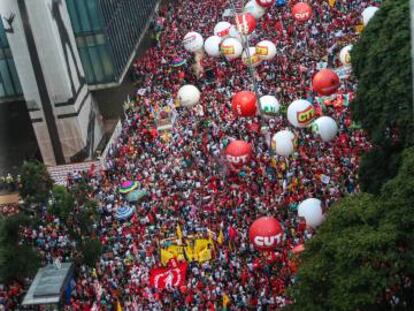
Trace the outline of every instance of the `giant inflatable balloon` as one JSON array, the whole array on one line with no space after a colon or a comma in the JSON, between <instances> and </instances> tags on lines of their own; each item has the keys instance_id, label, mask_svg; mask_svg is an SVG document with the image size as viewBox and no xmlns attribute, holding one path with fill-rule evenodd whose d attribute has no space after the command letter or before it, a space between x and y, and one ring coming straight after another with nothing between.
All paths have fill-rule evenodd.
<instances>
[{"instance_id":1,"label":"giant inflatable balloon","mask_svg":"<svg viewBox=\"0 0 414 311\"><path fill-rule=\"evenodd\" d=\"M257 19L261 18L265 13L265 8L264 8L257 4L258 3L254 0L251 0L245 5L244 12L248 12L250 13Z\"/></svg>"},{"instance_id":2,"label":"giant inflatable balloon","mask_svg":"<svg viewBox=\"0 0 414 311\"><path fill-rule=\"evenodd\" d=\"M344 66L350 66L351 64L351 57L350 52L352 49L353 45L348 45L344 47L340 50L339 58L341 62Z\"/></svg>"},{"instance_id":3,"label":"giant inflatable balloon","mask_svg":"<svg viewBox=\"0 0 414 311\"><path fill-rule=\"evenodd\" d=\"M220 48L221 38L217 36L212 36L208 38L207 38L204 43L204 48L207 54L212 57L216 57L220 56Z\"/></svg>"},{"instance_id":4,"label":"giant inflatable balloon","mask_svg":"<svg viewBox=\"0 0 414 311\"><path fill-rule=\"evenodd\" d=\"M180 103L183 107L190 107L195 105L199 102L200 98L200 92L196 86L188 84L181 87L178 92L178 99Z\"/></svg>"},{"instance_id":5,"label":"giant inflatable balloon","mask_svg":"<svg viewBox=\"0 0 414 311\"><path fill-rule=\"evenodd\" d=\"M252 147L249 143L239 140L235 140L228 144L228 145L225 150L225 155L228 162L237 167L240 167L246 164L250 161L252 153Z\"/></svg>"},{"instance_id":6,"label":"giant inflatable balloon","mask_svg":"<svg viewBox=\"0 0 414 311\"><path fill-rule=\"evenodd\" d=\"M264 114L270 116L274 116L278 114L280 107L280 105L276 97L274 96L268 95L267 95L260 97L260 99L259 100L261 109Z\"/></svg>"},{"instance_id":7,"label":"giant inflatable balloon","mask_svg":"<svg viewBox=\"0 0 414 311\"><path fill-rule=\"evenodd\" d=\"M273 136L271 143L271 147L278 155L287 157L288 156L292 154L295 150L296 146L296 140L295 136L291 131L287 130L283 130L278 132Z\"/></svg>"},{"instance_id":8,"label":"giant inflatable balloon","mask_svg":"<svg viewBox=\"0 0 414 311\"><path fill-rule=\"evenodd\" d=\"M338 127L336 121L332 118L328 116L321 116L313 122L312 127L312 131L318 136L325 142L328 142L335 138L338 132Z\"/></svg>"},{"instance_id":9,"label":"giant inflatable balloon","mask_svg":"<svg viewBox=\"0 0 414 311\"><path fill-rule=\"evenodd\" d=\"M246 12L247 13L237 14L235 20L236 27L239 32L244 35L247 35L252 33L256 27L256 20L254 16L250 13Z\"/></svg>"},{"instance_id":10,"label":"giant inflatable balloon","mask_svg":"<svg viewBox=\"0 0 414 311\"><path fill-rule=\"evenodd\" d=\"M262 7L264 8L268 8L272 7L275 2L275 0L256 0L257 4Z\"/></svg>"},{"instance_id":11,"label":"giant inflatable balloon","mask_svg":"<svg viewBox=\"0 0 414 311\"><path fill-rule=\"evenodd\" d=\"M243 49L242 45L239 40L238 40L234 38L226 38L222 43L220 49L221 49L221 53L227 58L225 59L231 60L235 59L241 56Z\"/></svg>"},{"instance_id":12,"label":"giant inflatable balloon","mask_svg":"<svg viewBox=\"0 0 414 311\"><path fill-rule=\"evenodd\" d=\"M371 6L364 9L364 11L362 13L362 17L364 26L366 26L379 9L378 7Z\"/></svg>"},{"instance_id":13,"label":"giant inflatable balloon","mask_svg":"<svg viewBox=\"0 0 414 311\"><path fill-rule=\"evenodd\" d=\"M248 117L254 116L256 115L257 107L257 98L255 94L253 92L249 91L240 91L233 96L232 101L232 112L239 116Z\"/></svg>"},{"instance_id":14,"label":"giant inflatable balloon","mask_svg":"<svg viewBox=\"0 0 414 311\"><path fill-rule=\"evenodd\" d=\"M324 217L322 209L322 204L320 200L318 199L313 198L309 198L301 202L298 207L298 216L301 217L305 218L306 224L314 229L321 225L324 219Z\"/></svg>"},{"instance_id":15,"label":"giant inflatable balloon","mask_svg":"<svg viewBox=\"0 0 414 311\"><path fill-rule=\"evenodd\" d=\"M256 50L256 55L257 55L263 60L269 60L273 59L276 55L276 47L274 43L268 40L263 40L257 44L255 48Z\"/></svg>"},{"instance_id":16,"label":"giant inflatable balloon","mask_svg":"<svg viewBox=\"0 0 414 311\"><path fill-rule=\"evenodd\" d=\"M228 22L222 21L218 23L217 23L215 27L214 28L214 35L219 37L222 39L224 39L228 37L229 36L229 32L232 25Z\"/></svg>"},{"instance_id":17,"label":"giant inflatable balloon","mask_svg":"<svg viewBox=\"0 0 414 311\"><path fill-rule=\"evenodd\" d=\"M249 229L249 238L250 242L254 245L255 249L262 251L267 251L272 250L282 243L283 237L283 231L280 222L276 219L272 217L262 217L255 220Z\"/></svg>"},{"instance_id":18,"label":"giant inflatable balloon","mask_svg":"<svg viewBox=\"0 0 414 311\"><path fill-rule=\"evenodd\" d=\"M315 116L315 110L313 106L309 101L300 99L301 100L296 100L291 103L288 108L287 114L288 120L293 126L301 128L307 127L313 120Z\"/></svg>"},{"instance_id":19,"label":"giant inflatable balloon","mask_svg":"<svg viewBox=\"0 0 414 311\"><path fill-rule=\"evenodd\" d=\"M312 9L310 5L306 3L302 2L298 2L300 3L295 4L292 9L292 14L295 19L296 20L300 22L304 22L310 19L310 18L312 14Z\"/></svg>"},{"instance_id":20,"label":"giant inflatable balloon","mask_svg":"<svg viewBox=\"0 0 414 311\"><path fill-rule=\"evenodd\" d=\"M313 89L318 93L321 95L327 96L332 94L336 92L339 87L340 83L340 81L338 75L333 70L327 69L323 69L314 75L312 83L313 85Z\"/></svg>"},{"instance_id":21,"label":"giant inflatable balloon","mask_svg":"<svg viewBox=\"0 0 414 311\"><path fill-rule=\"evenodd\" d=\"M243 51L242 56L242 60L245 65L251 65L254 67L258 66L262 61L258 55L257 56L255 47L249 47L249 57L247 54L246 50Z\"/></svg>"},{"instance_id":22,"label":"giant inflatable balloon","mask_svg":"<svg viewBox=\"0 0 414 311\"><path fill-rule=\"evenodd\" d=\"M204 44L203 38L200 33L194 32L190 32L186 34L183 40L184 48L189 52L195 52L199 50L203 47L203 42Z\"/></svg>"}]
</instances>

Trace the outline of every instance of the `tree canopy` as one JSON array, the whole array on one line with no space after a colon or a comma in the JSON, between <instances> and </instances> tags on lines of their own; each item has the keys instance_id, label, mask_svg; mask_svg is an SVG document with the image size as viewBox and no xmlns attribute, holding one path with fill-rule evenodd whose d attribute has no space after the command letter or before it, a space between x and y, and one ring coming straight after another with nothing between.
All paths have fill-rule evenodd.
<instances>
[{"instance_id":1,"label":"tree canopy","mask_svg":"<svg viewBox=\"0 0 414 311\"><path fill-rule=\"evenodd\" d=\"M27 203L46 203L49 197L50 192L53 187L53 182L47 170L45 165L39 162L26 162L22 165L21 172L21 184L19 188L19 192L22 199Z\"/></svg>"},{"instance_id":2,"label":"tree canopy","mask_svg":"<svg viewBox=\"0 0 414 311\"><path fill-rule=\"evenodd\" d=\"M414 310L414 208L414 134L414 110L412 92L412 84L409 1L397 1L387 0L381 7L364 31L360 40L355 46L351 54L353 70L359 81L357 95L352 105L354 119L368 132L374 144L374 149L363 157L359 174L362 190L371 193L363 193L340 200L329 209L325 223L318 229L318 234L305 244L305 251L302 255L296 282L292 289L292 294L295 300L293 310Z\"/></svg>"},{"instance_id":3,"label":"tree canopy","mask_svg":"<svg viewBox=\"0 0 414 311\"><path fill-rule=\"evenodd\" d=\"M320 228L317 235L306 244L293 293L296 302L295 310L390 310L391 308L414 309L414 292L411 283L414 276L414 210L412 204L414 197L414 149L409 149L404 152L402 165L397 176L383 186L380 197L365 193L343 199L329 210L327 220Z\"/></svg>"},{"instance_id":4,"label":"tree canopy","mask_svg":"<svg viewBox=\"0 0 414 311\"><path fill-rule=\"evenodd\" d=\"M412 80L410 26L409 1L398 1L388 0L383 3L380 9L368 24L360 39L351 52L353 71L359 81L357 95L352 104L353 115L355 120L361 123L364 128L370 133L373 140L376 144L388 144L391 139L391 130L399 132L400 142L404 145L413 145L414 139L412 134L414 113L412 93Z\"/></svg>"},{"instance_id":5,"label":"tree canopy","mask_svg":"<svg viewBox=\"0 0 414 311\"><path fill-rule=\"evenodd\" d=\"M379 10L368 24L360 39L351 52L353 71L359 81L356 98L351 104L354 119L367 131L376 147L370 153L363 155L360 174L360 184L363 191L378 194L383 184L396 175L399 164L400 154L405 147L414 145L414 108L413 101L410 28L409 1L389 1L384 2Z\"/></svg>"},{"instance_id":6,"label":"tree canopy","mask_svg":"<svg viewBox=\"0 0 414 311\"><path fill-rule=\"evenodd\" d=\"M31 222L29 218L21 214L17 214L6 218L0 218L0 282L9 282L14 280L18 280L22 281L25 277L34 275L40 264L40 258L32 246L20 243L19 229L20 230L22 226L27 226Z\"/></svg>"}]
</instances>

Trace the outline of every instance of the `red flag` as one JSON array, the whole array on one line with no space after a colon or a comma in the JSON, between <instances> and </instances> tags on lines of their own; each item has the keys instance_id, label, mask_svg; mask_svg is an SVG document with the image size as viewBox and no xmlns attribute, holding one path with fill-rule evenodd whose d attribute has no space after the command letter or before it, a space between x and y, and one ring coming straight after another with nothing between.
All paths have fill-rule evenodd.
<instances>
[{"instance_id":1,"label":"red flag","mask_svg":"<svg viewBox=\"0 0 414 311\"><path fill-rule=\"evenodd\" d=\"M228 234L230 239L233 240L237 237L237 232L231 225L228 230Z\"/></svg>"},{"instance_id":2,"label":"red flag","mask_svg":"<svg viewBox=\"0 0 414 311\"><path fill-rule=\"evenodd\" d=\"M185 262L181 262L179 263L175 262L167 268L153 268L150 272L150 285L158 289L164 289L168 287L179 287L186 284L186 273L188 264Z\"/></svg>"}]
</instances>

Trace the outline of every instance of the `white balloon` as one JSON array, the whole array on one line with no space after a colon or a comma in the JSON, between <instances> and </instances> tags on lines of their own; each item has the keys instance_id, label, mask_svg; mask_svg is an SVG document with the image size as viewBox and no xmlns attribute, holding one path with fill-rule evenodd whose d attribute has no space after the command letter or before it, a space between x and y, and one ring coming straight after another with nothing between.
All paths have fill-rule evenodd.
<instances>
[{"instance_id":1,"label":"white balloon","mask_svg":"<svg viewBox=\"0 0 414 311\"><path fill-rule=\"evenodd\" d=\"M313 122L312 127L312 131L316 134L321 137L321 138L324 142L328 142L335 138L338 132L338 127L336 121L332 118L328 116L321 116Z\"/></svg>"},{"instance_id":2,"label":"white balloon","mask_svg":"<svg viewBox=\"0 0 414 311\"><path fill-rule=\"evenodd\" d=\"M209 56L216 57L220 56L220 48L221 38L217 36L212 36L208 38L207 38L204 43L204 48L206 52Z\"/></svg>"},{"instance_id":3,"label":"white balloon","mask_svg":"<svg viewBox=\"0 0 414 311\"><path fill-rule=\"evenodd\" d=\"M224 21L220 21L222 22L217 23L215 27L214 28L214 35L219 37L223 39L227 38L229 35L230 28L233 26L228 22Z\"/></svg>"},{"instance_id":4,"label":"white balloon","mask_svg":"<svg viewBox=\"0 0 414 311\"><path fill-rule=\"evenodd\" d=\"M183 40L184 48L189 52L195 52L201 49L202 49L204 41L202 35L196 32L190 32L186 34Z\"/></svg>"},{"instance_id":5,"label":"white balloon","mask_svg":"<svg viewBox=\"0 0 414 311\"><path fill-rule=\"evenodd\" d=\"M196 86L188 84L183 86L179 89L178 94L177 96L179 100L181 105L184 107L191 107L195 105L199 102L200 98L200 92Z\"/></svg>"},{"instance_id":6,"label":"white balloon","mask_svg":"<svg viewBox=\"0 0 414 311\"><path fill-rule=\"evenodd\" d=\"M265 13L266 12L265 8L264 8L257 4L258 3L254 0L251 0L245 5L244 12L248 12L250 13L257 19L261 18Z\"/></svg>"},{"instance_id":7,"label":"white balloon","mask_svg":"<svg viewBox=\"0 0 414 311\"><path fill-rule=\"evenodd\" d=\"M257 44L255 48L256 50L256 54L263 60L269 60L273 59L276 55L276 47L274 43L268 40L263 40Z\"/></svg>"},{"instance_id":8,"label":"white balloon","mask_svg":"<svg viewBox=\"0 0 414 311\"><path fill-rule=\"evenodd\" d=\"M261 99L259 99L261 110L267 115L275 115L279 112L280 106L280 105L276 97L274 96L268 95L266 95L259 98Z\"/></svg>"},{"instance_id":9,"label":"white balloon","mask_svg":"<svg viewBox=\"0 0 414 311\"><path fill-rule=\"evenodd\" d=\"M298 216L300 217L304 217L307 225L315 229L316 228L320 225L321 225L325 217L324 217L322 209L322 204L320 200L318 199L313 198L309 198L301 202L298 207Z\"/></svg>"},{"instance_id":10,"label":"white balloon","mask_svg":"<svg viewBox=\"0 0 414 311\"><path fill-rule=\"evenodd\" d=\"M291 131L287 130L283 130L278 132L273 136L271 144L272 149L276 152L276 154L287 157L288 156L294 152L295 148L295 136Z\"/></svg>"},{"instance_id":11,"label":"white balloon","mask_svg":"<svg viewBox=\"0 0 414 311\"><path fill-rule=\"evenodd\" d=\"M254 67L258 66L261 62L262 61L256 53L256 48L254 47L249 47L249 56L251 57L248 57L246 51L243 51L242 56L242 60L245 65L250 65L250 64Z\"/></svg>"},{"instance_id":12,"label":"white balloon","mask_svg":"<svg viewBox=\"0 0 414 311\"><path fill-rule=\"evenodd\" d=\"M243 49L242 45L239 40L238 40L234 38L226 38L222 43L220 48L221 52L226 58L226 59L231 60L238 58L242 53Z\"/></svg>"},{"instance_id":13,"label":"white balloon","mask_svg":"<svg viewBox=\"0 0 414 311\"><path fill-rule=\"evenodd\" d=\"M371 19L379 9L378 7L371 6L364 9L364 11L362 13L363 23L365 27L369 22Z\"/></svg>"},{"instance_id":14,"label":"white balloon","mask_svg":"<svg viewBox=\"0 0 414 311\"><path fill-rule=\"evenodd\" d=\"M296 100L291 103L288 108L287 114L288 120L293 126L301 128L307 127L313 120L315 116L315 110L313 106L309 101L300 99L301 100Z\"/></svg>"},{"instance_id":15,"label":"white balloon","mask_svg":"<svg viewBox=\"0 0 414 311\"><path fill-rule=\"evenodd\" d=\"M350 66L351 64L351 58L350 51L352 50L353 46L354 45L348 45L344 47L340 50L339 58L341 62L344 66Z\"/></svg>"}]
</instances>

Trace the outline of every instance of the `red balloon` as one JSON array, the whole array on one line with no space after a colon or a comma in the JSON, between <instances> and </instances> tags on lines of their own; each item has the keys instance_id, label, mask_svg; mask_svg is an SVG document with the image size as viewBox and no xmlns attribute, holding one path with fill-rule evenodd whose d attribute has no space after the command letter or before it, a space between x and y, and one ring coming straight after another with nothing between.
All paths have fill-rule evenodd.
<instances>
[{"instance_id":1,"label":"red balloon","mask_svg":"<svg viewBox=\"0 0 414 311\"><path fill-rule=\"evenodd\" d=\"M292 11L293 16L296 20L300 22L304 22L308 20L311 16L312 14L312 10L311 6L306 3L302 2L299 2L293 6Z\"/></svg>"},{"instance_id":2,"label":"red balloon","mask_svg":"<svg viewBox=\"0 0 414 311\"><path fill-rule=\"evenodd\" d=\"M247 117L254 116L256 115L257 105L257 98L255 94L253 92L249 91L242 91L235 94L232 99L232 109L235 114L239 116Z\"/></svg>"},{"instance_id":3,"label":"red balloon","mask_svg":"<svg viewBox=\"0 0 414 311\"><path fill-rule=\"evenodd\" d=\"M248 163L251 158L252 152L252 147L250 144L240 140L233 140L226 148L225 153L227 160L235 166L238 167L242 166Z\"/></svg>"},{"instance_id":4,"label":"red balloon","mask_svg":"<svg viewBox=\"0 0 414 311\"><path fill-rule=\"evenodd\" d=\"M340 83L340 80L337 74L333 70L327 69L323 69L314 75L313 80L313 89L319 94L327 96L332 94L336 92L339 87Z\"/></svg>"},{"instance_id":5,"label":"red balloon","mask_svg":"<svg viewBox=\"0 0 414 311\"><path fill-rule=\"evenodd\" d=\"M245 34L251 34L254 30L256 27L256 20L254 16L250 13L237 14L235 20L237 29L240 33Z\"/></svg>"},{"instance_id":6,"label":"red balloon","mask_svg":"<svg viewBox=\"0 0 414 311\"><path fill-rule=\"evenodd\" d=\"M275 2L275 0L256 0L256 3L260 6L265 8L269 8L269 7L273 6L273 5Z\"/></svg>"},{"instance_id":7,"label":"red balloon","mask_svg":"<svg viewBox=\"0 0 414 311\"><path fill-rule=\"evenodd\" d=\"M282 239L283 231L281 226L278 220L272 217L262 217L254 221L249 230L249 238L251 242L257 250L264 251L268 251L274 249L277 245L281 243Z\"/></svg>"}]
</instances>

